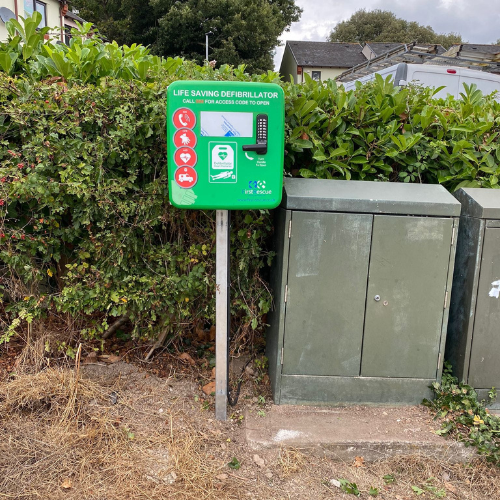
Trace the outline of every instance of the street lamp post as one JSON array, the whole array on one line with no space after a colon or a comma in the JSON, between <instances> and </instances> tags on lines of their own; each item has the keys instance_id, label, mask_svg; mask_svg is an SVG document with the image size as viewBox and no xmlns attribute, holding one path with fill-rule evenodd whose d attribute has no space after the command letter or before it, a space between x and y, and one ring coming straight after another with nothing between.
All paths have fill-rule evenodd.
<instances>
[{"instance_id":1,"label":"street lamp post","mask_svg":"<svg viewBox=\"0 0 500 500\"><path fill-rule=\"evenodd\" d=\"M205 58L208 63L208 39L209 35L213 35L214 33L212 31L208 31L210 32L205 33L206 37L206 58Z\"/></svg>"}]
</instances>

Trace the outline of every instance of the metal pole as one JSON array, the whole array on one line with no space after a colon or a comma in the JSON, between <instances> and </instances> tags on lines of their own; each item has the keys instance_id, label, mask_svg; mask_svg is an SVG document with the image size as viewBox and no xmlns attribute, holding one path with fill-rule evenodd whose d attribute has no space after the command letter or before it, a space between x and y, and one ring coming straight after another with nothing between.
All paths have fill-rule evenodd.
<instances>
[{"instance_id":1,"label":"metal pole","mask_svg":"<svg viewBox=\"0 0 500 500\"><path fill-rule=\"evenodd\" d=\"M206 33L206 58L205 58L208 63L208 39L209 33Z\"/></svg>"},{"instance_id":2,"label":"metal pole","mask_svg":"<svg viewBox=\"0 0 500 500\"><path fill-rule=\"evenodd\" d=\"M229 231L230 227L230 216L228 210L217 210L216 213L216 366L216 381L215 414L217 420L227 420L228 370L228 342L230 327L230 314L229 301L230 297L229 276L230 254L229 255L230 243Z\"/></svg>"}]
</instances>

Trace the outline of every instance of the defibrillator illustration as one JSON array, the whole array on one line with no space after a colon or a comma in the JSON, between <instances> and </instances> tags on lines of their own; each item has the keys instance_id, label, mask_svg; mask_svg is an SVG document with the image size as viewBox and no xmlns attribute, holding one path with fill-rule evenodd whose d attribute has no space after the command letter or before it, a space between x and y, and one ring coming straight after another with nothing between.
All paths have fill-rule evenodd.
<instances>
[{"instance_id":1,"label":"defibrillator illustration","mask_svg":"<svg viewBox=\"0 0 500 500\"><path fill-rule=\"evenodd\" d=\"M234 160L234 149L229 145L217 145L213 147L211 155L211 165L212 169L217 170L233 170L235 165Z\"/></svg>"}]
</instances>

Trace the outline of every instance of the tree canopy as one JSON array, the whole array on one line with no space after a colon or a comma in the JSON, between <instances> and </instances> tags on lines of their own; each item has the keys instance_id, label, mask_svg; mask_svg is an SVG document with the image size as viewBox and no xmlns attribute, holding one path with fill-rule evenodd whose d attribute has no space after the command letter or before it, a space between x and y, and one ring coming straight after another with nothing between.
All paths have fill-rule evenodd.
<instances>
[{"instance_id":1,"label":"tree canopy","mask_svg":"<svg viewBox=\"0 0 500 500\"><path fill-rule=\"evenodd\" d=\"M226 64L246 64L251 72L273 69L273 48L279 44L279 36L290 27L291 23L299 20L302 10L295 5L295 0L149 0L146 5L140 0L76 0L73 3L83 18L96 24L101 33L111 40L115 40L120 44L142 43L150 46L154 54L165 56L181 56L202 63L205 58L205 32L214 32L209 38L209 59L217 61L217 65Z\"/></svg>"},{"instance_id":2,"label":"tree canopy","mask_svg":"<svg viewBox=\"0 0 500 500\"><path fill-rule=\"evenodd\" d=\"M397 17L393 12L377 9L370 12L362 9L355 12L348 20L337 24L328 37L328 42L356 42L361 43L370 42L393 42L408 43L414 41L422 43L440 44L447 48L456 43L462 43L461 34L456 33L440 34L435 32L431 26L425 26L413 21L407 21Z\"/></svg>"}]
</instances>

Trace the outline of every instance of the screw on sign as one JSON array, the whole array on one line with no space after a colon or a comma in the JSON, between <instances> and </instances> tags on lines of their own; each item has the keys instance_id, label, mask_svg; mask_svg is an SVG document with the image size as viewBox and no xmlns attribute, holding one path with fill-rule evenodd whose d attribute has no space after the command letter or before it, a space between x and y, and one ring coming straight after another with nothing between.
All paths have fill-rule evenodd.
<instances>
[{"instance_id":1,"label":"screw on sign","mask_svg":"<svg viewBox=\"0 0 500 500\"><path fill-rule=\"evenodd\" d=\"M187 147L194 148L197 142L197 138L193 131L187 128L183 128L176 131L173 138L175 146L178 148L183 147Z\"/></svg>"},{"instance_id":2,"label":"screw on sign","mask_svg":"<svg viewBox=\"0 0 500 500\"><path fill-rule=\"evenodd\" d=\"M196 166L197 161L197 157L196 152L192 149L187 147L183 147L176 150L174 157L175 164L179 167L187 166L192 167Z\"/></svg>"},{"instance_id":3,"label":"screw on sign","mask_svg":"<svg viewBox=\"0 0 500 500\"><path fill-rule=\"evenodd\" d=\"M176 182L180 187L188 189L193 187L197 181L197 172L193 168L189 167L181 167L176 170L175 174L175 178Z\"/></svg>"},{"instance_id":4,"label":"screw on sign","mask_svg":"<svg viewBox=\"0 0 500 500\"><path fill-rule=\"evenodd\" d=\"M192 129L196 123L196 119L195 115L191 109L185 108L180 108L174 113L173 118L173 123L175 127L179 129L184 128Z\"/></svg>"}]
</instances>

